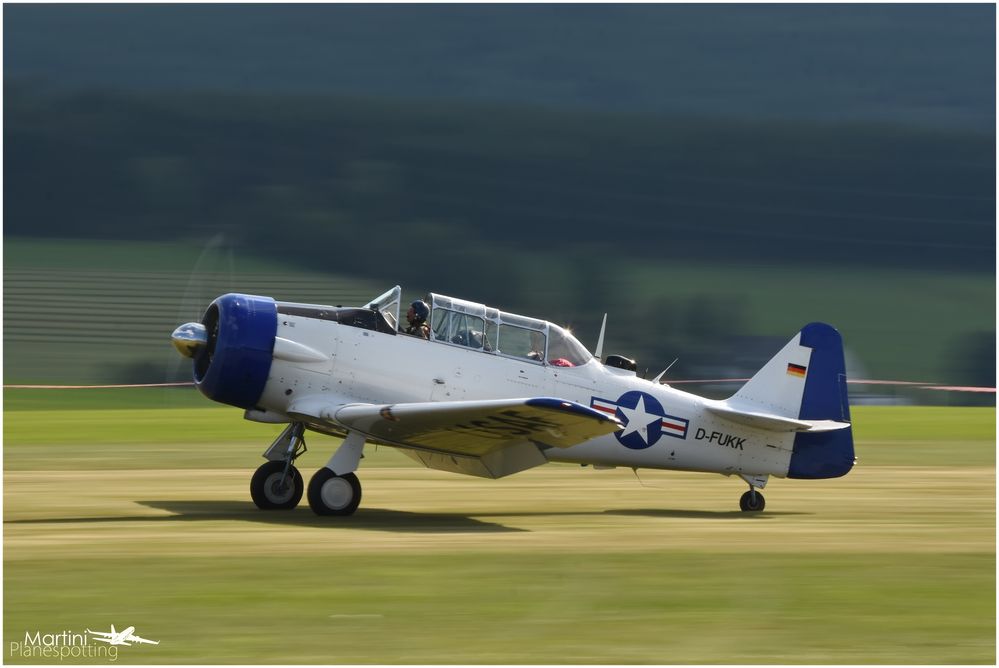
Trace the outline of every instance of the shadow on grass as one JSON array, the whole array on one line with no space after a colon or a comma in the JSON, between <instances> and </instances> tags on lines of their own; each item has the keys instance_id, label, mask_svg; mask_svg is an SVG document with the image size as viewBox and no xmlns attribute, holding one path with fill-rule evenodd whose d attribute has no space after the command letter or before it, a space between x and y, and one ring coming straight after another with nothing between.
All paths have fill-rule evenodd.
<instances>
[{"instance_id":1,"label":"shadow on grass","mask_svg":"<svg viewBox=\"0 0 999 668\"><path fill-rule=\"evenodd\" d=\"M4 521L4 524L83 524L109 522L160 522L243 521L290 526L343 529L377 530L399 532L461 533L520 532L526 530L483 521L459 513L417 513L380 509L360 509L351 517L318 517L306 505L290 511L261 511L250 502L204 500L178 501L138 501L144 506L173 513L169 515L72 518L48 518Z\"/></svg>"},{"instance_id":2,"label":"shadow on grass","mask_svg":"<svg viewBox=\"0 0 999 668\"><path fill-rule=\"evenodd\" d=\"M726 511L722 512L666 509L629 509L586 511L496 511L465 514L457 513L417 513L385 509L360 509L351 517L318 517L303 505L291 511L261 511L249 502L216 500L177 500L173 501L138 501L141 505L172 513L168 515L140 516L43 518L5 521L4 524L87 524L109 522L163 522L242 521L290 526L341 529L375 530L392 532L469 533L525 532L530 530L483 520L478 518L499 518L575 516L602 516L613 515L673 519L728 520L760 521L807 513L769 511L762 513L744 513L740 511Z\"/></svg>"},{"instance_id":3,"label":"shadow on grass","mask_svg":"<svg viewBox=\"0 0 999 668\"><path fill-rule=\"evenodd\" d=\"M780 517L812 514L792 511L766 511L762 513L750 513L737 510L731 511L706 511L675 509L616 509L614 510L582 511L513 511L505 512L501 511L479 512L470 514L475 517L485 518L504 517L512 518L521 517L593 516L619 515L624 516L638 516L654 518L684 518L710 520L753 520L776 519Z\"/></svg>"},{"instance_id":4,"label":"shadow on grass","mask_svg":"<svg viewBox=\"0 0 999 668\"><path fill-rule=\"evenodd\" d=\"M607 514L627 516L639 516L657 518L678 518L730 520L734 519L743 520L769 520L781 517L812 514L792 511L766 511L758 513L745 512L738 510L717 512L717 511L679 510L671 509L622 509L603 511Z\"/></svg>"}]
</instances>

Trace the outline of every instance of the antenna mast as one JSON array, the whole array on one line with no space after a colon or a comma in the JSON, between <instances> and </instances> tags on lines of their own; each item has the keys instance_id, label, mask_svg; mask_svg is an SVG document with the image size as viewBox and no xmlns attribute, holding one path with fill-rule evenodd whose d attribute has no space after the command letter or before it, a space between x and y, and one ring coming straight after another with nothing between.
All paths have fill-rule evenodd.
<instances>
[{"instance_id":1,"label":"antenna mast","mask_svg":"<svg viewBox=\"0 0 999 668\"><path fill-rule=\"evenodd\" d=\"M602 353L604 342L606 325L607 323L607 313L604 313L603 319L598 339L597 345L595 351L595 357L599 359L602 358Z\"/></svg>"}]
</instances>

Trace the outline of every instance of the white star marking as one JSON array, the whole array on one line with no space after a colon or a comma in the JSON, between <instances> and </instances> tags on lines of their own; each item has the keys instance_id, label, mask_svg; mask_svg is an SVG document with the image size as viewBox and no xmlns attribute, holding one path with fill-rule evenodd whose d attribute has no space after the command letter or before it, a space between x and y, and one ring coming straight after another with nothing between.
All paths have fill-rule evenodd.
<instances>
[{"instance_id":1,"label":"white star marking","mask_svg":"<svg viewBox=\"0 0 999 668\"><path fill-rule=\"evenodd\" d=\"M625 416L627 420L627 424L624 430L619 433L619 437L624 437L633 432L638 432L641 436L644 442L648 443L647 427L652 424L662 419L662 416L646 412L644 401L644 397L640 397L638 404L632 409L620 405L619 408Z\"/></svg>"}]
</instances>

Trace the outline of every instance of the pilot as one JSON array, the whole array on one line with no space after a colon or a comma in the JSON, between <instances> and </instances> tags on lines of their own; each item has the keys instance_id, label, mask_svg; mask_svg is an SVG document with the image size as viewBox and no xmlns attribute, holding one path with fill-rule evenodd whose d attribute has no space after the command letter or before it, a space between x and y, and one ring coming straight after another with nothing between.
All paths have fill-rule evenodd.
<instances>
[{"instance_id":1,"label":"pilot","mask_svg":"<svg viewBox=\"0 0 999 668\"><path fill-rule=\"evenodd\" d=\"M538 361L543 361L544 357L545 341L544 336L541 332L535 331L530 331L530 345L531 351L527 354L527 358Z\"/></svg>"},{"instance_id":2,"label":"pilot","mask_svg":"<svg viewBox=\"0 0 999 668\"><path fill-rule=\"evenodd\" d=\"M417 300L412 302L406 314L406 317L409 324L403 331L407 334L422 337L420 338L429 339L430 328L426 321L429 316L430 310L427 304L421 300Z\"/></svg>"}]
</instances>

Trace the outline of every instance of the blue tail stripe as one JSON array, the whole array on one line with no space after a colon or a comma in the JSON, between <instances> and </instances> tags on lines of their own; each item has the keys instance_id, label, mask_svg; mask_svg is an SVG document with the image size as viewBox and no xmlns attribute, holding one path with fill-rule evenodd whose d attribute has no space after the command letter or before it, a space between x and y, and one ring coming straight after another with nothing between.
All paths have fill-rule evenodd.
<instances>
[{"instance_id":1,"label":"blue tail stripe","mask_svg":"<svg viewBox=\"0 0 999 668\"><path fill-rule=\"evenodd\" d=\"M799 415L799 419L850 421L850 417L842 340L837 330L825 323L812 323L801 329L800 344L812 348ZM829 478L842 476L851 470L854 460L852 427L840 430L816 433L796 433L788 474L789 478Z\"/></svg>"},{"instance_id":2,"label":"blue tail stripe","mask_svg":"<svg viewBox=\"0 0 999 668\"><path fill-rule=\"evenodd\" d=\"M837 330L825 323L812 323L802 328L800 341L802 345L813 349L811 356L799 415L800 419L816 419L846 421L850 420L848 403L845 395L846 385L845 380L846 376L842 340Z\"/></svg>"},{"instance_id":3,"label":"blue tail stripe","mask_svg":"<svg viewBox=\"0 0 999 668\"><path fill-rule=\"evenodd\" d=\"M821 479L839 477L845 475L852 469L854 462L854 451L852 433L852 427L840 430L814 433L803 432L796 434L788 474L788 478L811 479Z\"/></svg>"}]
</instances>

